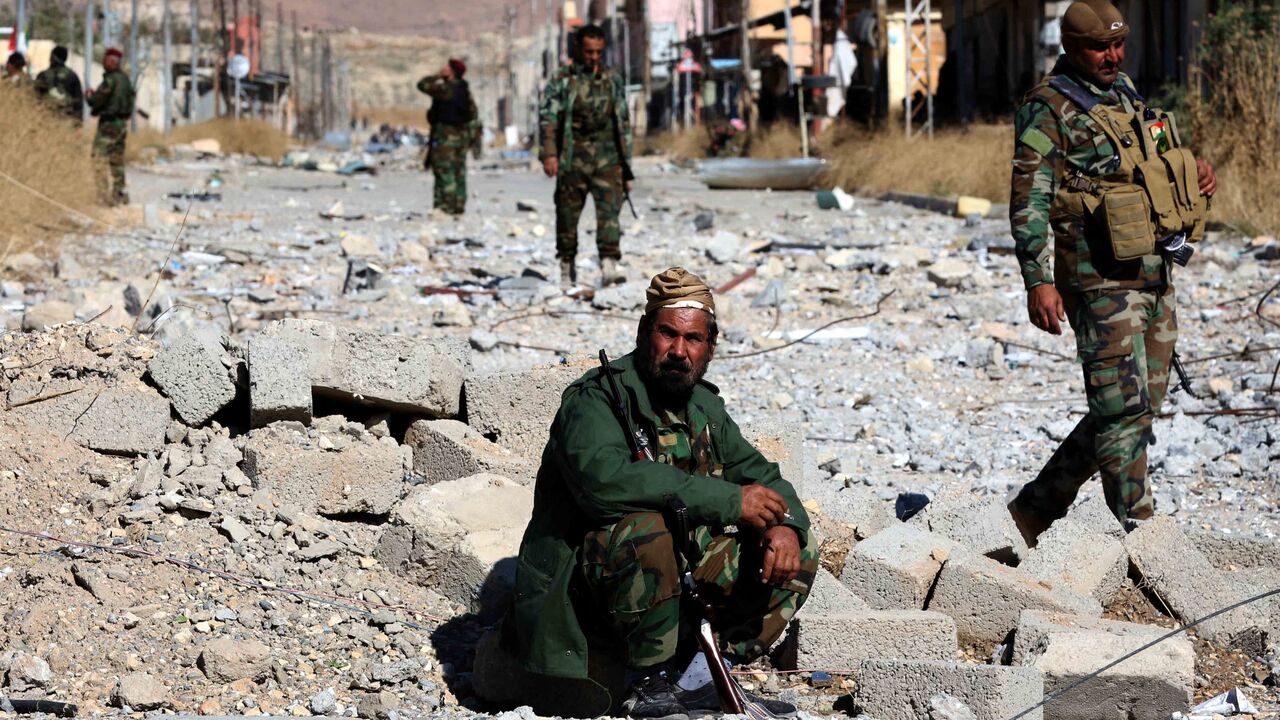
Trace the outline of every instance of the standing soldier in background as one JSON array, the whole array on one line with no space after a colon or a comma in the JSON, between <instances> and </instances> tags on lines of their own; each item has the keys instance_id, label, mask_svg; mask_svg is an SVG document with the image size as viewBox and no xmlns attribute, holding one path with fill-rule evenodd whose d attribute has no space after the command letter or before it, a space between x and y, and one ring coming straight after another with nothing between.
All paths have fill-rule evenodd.
<instances>
[{"instance_id":1,"label":"standing soldier in background","mask_svg":"<svg viewBox=\"0 0 1280 720\"><path fill-rule=\"evenodd\" d=\"M94 154L101 160L105 159L109 175L99 168L99 193L103 202L109 205L127 204L128 198L125 188L125 177L124 158L128 129L128 122L134 110L134 90L129 78L120 68L122 53L118 48L110 48L105 51L103 62L104 77L97 89L88 91L88 103L92 114L99 118L93 146Z\"/></svg>"},{"instance_id":2,"label":"standing soldier in background","mask_svg":"<svg viewBox=\"0 0 1280 720\"><path fill-rule=\"evenodd\" d=\"M632 141L623 80L618 73L604 66L605 34L601 28L589 24L578 31L578 60L572 65L560 69L548 83L540 112L541 158L546 176L556 178L556 253L560 262L562 286L568 288L576 282L575 260L578 244L577 226L588 194L594 199L597 221L597 243L600 260L602 286L624 282L625 276L618 270L617 262L621 257L619 215L624 198L631 188L631 181L624 168L629 168Z\"/></svg>"},{"instance_id":3,"label":"standing soldier in background","mask_svg":"<svg viewBox=\"0 0 1280 720\"><path fill-rule=\"evenodd\" d=\"M1064 54L1047 77L1031 91L1016 115L1010 215L1031 323L1042 330L1059 336L1062 320L1070 321L1082 365L1088 412L1040 472L1010 503L1011 513L1029 544L1067 511L1082 484L1099 471L1108 506L1121 521L1146 519L1153 515L1152 489L1147 477L1147 446L1155 440L1151 427L1167 389L1178 329L1171 276L1174 264L1185 265L1204 228L1207 200L1217 188L1213 168L1183 147L1172 116L1148 105L1121 71L1129 26L1109 0L1078 0L1070 5L1062 19ZM1049 241L1050 226L1055 239L1051 272Z\"/></svg>"},{"instance_id":4,"label":"standing soldier in background","mask_svg":"<svg viewBox=\"0 0 1280 720\"><path fill-rule=\"evenodd\" d=\"M432 104L426 116L431 130L425 165L432 169L434 177L433 206L436 210L453 215L464 214L467 195L466 176L466 153L469 148L478 160L481 152L481 127L477 109L464 76L467 67L462 60L455 58L449 60L440 73L423 77L417 84L418 90L432 97Z\"/></svg>"},{"instance_id":5,"label":"standing soldier in background","mask_svg":"<svg viewBox=\"0 0 1280 720\"><path fill-rule=\"evenodd\" d=\"M35 81L36 92L47 99L51 106L79 123L82 117L82 86L79 77L66 64L68 50L63 46L57 46L52 50L50 67L38 74Z\"/></svg>"}]
</instances>

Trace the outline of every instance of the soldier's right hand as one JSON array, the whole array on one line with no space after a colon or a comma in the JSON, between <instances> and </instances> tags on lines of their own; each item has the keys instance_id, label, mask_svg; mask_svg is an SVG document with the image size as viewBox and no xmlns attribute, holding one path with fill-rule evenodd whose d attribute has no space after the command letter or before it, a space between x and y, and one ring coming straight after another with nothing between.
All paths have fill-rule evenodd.
<instances>
[{"instance_id":1,"label":"soldier's right hand","mask_svg":"<svg viewBox=\"0 0 1280 720\"><path fill-rule=\"evenodd\" d=\"M547 177L556 177L558 173L558 158L554 156L550 156L543 159L543 168Z\"/></svg>"},{"instance_id":2,"label":"soldier's right hand","mask_svg":"<svg viewBox=\"0 0 1280 720\"><path fill-rule=\"evenodd\" d=\"M743 486L741 493L742 497L742 512L740 523L760 531L781 524L788 514L788 507L782 496L775 491L762 485L753 484Z\"/></svg>"},{"instance_id":3,"label":"soldier's right hand","mask_svg":"<svg viewBox=\"0 0 1280 720\"><path fill-rule=\"evenodd\" d=\"M1027 305L1029 319L1038 328L1054 335L1062 335L1061 322L1066 321L1066 316L1062 297L1053 284L1046 283L1032 288L1028 291Z\"/></svg>"}]
</instances>

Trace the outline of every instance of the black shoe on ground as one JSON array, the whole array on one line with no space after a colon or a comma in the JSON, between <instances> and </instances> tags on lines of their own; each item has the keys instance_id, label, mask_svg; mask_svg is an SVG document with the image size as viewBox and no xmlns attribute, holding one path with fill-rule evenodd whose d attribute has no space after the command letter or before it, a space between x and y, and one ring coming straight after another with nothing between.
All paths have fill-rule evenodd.
<instances>
[{"instance_id":1,"label":"black shoe on ground","mask_svg":"<svg viewBox=\"0 0 1280 720\"><path fill-rule=\"evenodd\" d=\"M707 683L701 688L687 691L677 686L674 691L675 698L693 715L702 715L722 712L720 702L714 683ZM762 698L744 690L743 693L748 704L754 704L757 709L763 709L764 713L747 713L754 717L763 714L776 718L793 718L797 712L796 707L785 701Z\"/></svg>"},{"instance_id":2,"label":"black shoe on ground","mask_svg":"<svg viewBox=\"0 0 1280 720\"><path fill-rule=\"evenodd\" d=\"M638 679L631 685L630 694L623 707L627 717L652 719L663 718L688 718L688 710L676 697L665 672L656 672Z\"/></svg>"}]
</instances>

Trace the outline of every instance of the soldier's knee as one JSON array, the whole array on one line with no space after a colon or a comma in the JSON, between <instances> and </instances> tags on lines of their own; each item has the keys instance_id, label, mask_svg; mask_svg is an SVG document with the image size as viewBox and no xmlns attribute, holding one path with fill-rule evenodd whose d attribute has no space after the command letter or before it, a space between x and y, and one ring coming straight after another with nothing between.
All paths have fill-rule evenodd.
<instances>
[{"instance_id":1,"label":"soldier's knee","mask_svg":"<svg viewBox=\"0 0 1280 720\"><path fill-rule=\"evenodd\" d=\"M672 535L662 514L650 512L629 514L615 524L610 543L615 553L623 555L622 565L633 563L645 572L657 572L664 576L669 574L674 577L677 573Z\"/></svg>"}]
</instances>

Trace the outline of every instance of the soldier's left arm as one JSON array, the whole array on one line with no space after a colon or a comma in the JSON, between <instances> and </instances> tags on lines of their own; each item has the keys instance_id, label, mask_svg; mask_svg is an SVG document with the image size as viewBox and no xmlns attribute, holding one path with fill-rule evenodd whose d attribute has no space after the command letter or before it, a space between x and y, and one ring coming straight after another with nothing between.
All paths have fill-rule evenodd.
<instances>
[{"instance_id":1,"label":"soldier's left arm","mask_svg":"<svg viewBox=\"0 0 1280 720\"><path fill-rule=\"evenodd\" d=\"M783 477L777 464L766 459L760 451L744 438L738 425L726 414L723 423L720 448L723 465L723 479L739 485L758 484L767 487L781 495L787 504L790 517L784 524L795 529L803 547L811 523L793 484Z\"/></svg>"},{"instance_id":2,"label":"soldier's left arm","mask_svg":"<svg viewBox=\"0 0 1280 720\"><path fill-rule=\"evenodd\" d=\"M471 136L471 146L475 153L478 160L482 148L483 129L477 107L474 100L474 96L468 93L468 110L470 119L467 126Z\"/></svg>"},{"instance_id":3,"label":"soldier's left arm","mask_svg":"<svg viewBox=\"0 0 1280 720\"><path fill-rule=\"evenodd\" d=\"M1053 282L1049 236L1049 210L1057 185L1065 143L1063 129L1049 107L1041 101L1031 101L1019 108L1015 117L1015 148L1012 162L1010 212L1011 230L1015 244L1015 252L1026 289Z\"/></svg>"},{"instance_id":4,"label":"soldier's left arm","mask_svg":"<svg viewBox=\"0 0 1280 720\"><path fill-rule=\"evenodd\" d=\"M619 124L619 129L624 148L626 162L630 163L633 155L633 143L625 85L621 75L617 75L617 89L615 100Z\"/></svg>"}]
</instances>

